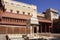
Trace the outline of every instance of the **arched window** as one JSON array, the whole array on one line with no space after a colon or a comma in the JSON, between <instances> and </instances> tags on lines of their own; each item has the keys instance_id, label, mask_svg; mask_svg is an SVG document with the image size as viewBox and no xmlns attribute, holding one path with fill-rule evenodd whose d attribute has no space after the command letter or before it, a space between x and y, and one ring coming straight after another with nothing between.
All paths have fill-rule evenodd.
<instances>
[{"instance_id":1,"label":"arched window","mask_svg":"<svg viewBox=\"0 0 60 40\"><path fill-rule=\"evenodd\" d=\"M34 27L34 33L37 33L37 29L38 28Z\"/></svg>"},{"instance_id":2,"label":"arched window","mask_svg":"<svg viewBox=\"0 0 60 40\"><path fill-rule=\"evenodd\" d=\"M13 11L14 10L10 10L12 14Z\"/></svg>"},{"instance_id":3,"label":"arched window","mask_svg":"<svg viewBox=\"0 0 60 40\"><path fill-rule=\"evenodd\" d=\"M25 14L25 12L22 13Z\"/></svg>"},{"instance_id":4,"label":"arched window","mask_svg":"<svg viewBox=\"0 0 60 40\"><path fill-rule=\"evenodd\" d=\"M17 11L17 14L19 14L19 11Z\"/></svg>"},{"instance_id":5,"label":"arched window","mask_svg":"<svg viewBox=\"0 0 60 40\"><path fill-rule=\"evenodd\" d=\"M30 15L30 13L27 14Z\"/></svg>"}]
</instances>

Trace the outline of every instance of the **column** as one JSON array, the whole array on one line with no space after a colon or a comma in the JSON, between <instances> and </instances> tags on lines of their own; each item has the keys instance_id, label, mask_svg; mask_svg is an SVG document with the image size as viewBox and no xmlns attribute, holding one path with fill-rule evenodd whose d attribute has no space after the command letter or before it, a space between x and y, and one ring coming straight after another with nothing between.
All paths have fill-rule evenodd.
<instances>
[{"instance_id":1,"label":"column","mask_svg":"<svg viewBox=\"0 0 60 40\"><path fill-rule=\"evenodd\" d=\"M42 23L41 25L41 34L42 32Z\"/></svg>"},{"instance_id":2,"label":"column","mask_svg":"<svg viewBox=\"0 0 60 40\"><path fill-rule=\"evenodd\" d=\"M26 32L27 32L26 28L27 30L26 26L25 28L25 34L28 34ZM20 31L21 31L21 30L20 29Z\"/></svg>"},{"instance_id":3,"label":"column","mask_svg":"<svg viewBox=\"0 0 60 40\"><path fill-rule=\"evenodd\" d=\"M51 26L49 26L49 34L51 31Z\"/></svg>"},{"instance_id":4,"label":"column","mask_svg":"<svg viewBox=\"0 0 60 40\"><path fill-rule=\"evenodd\" d=\"M49 34L50 32L50 25L49 27Z\"/></svg>"},{"instance_id":5,"label":"column","mask_svg":"<svg viewBox=\"0 0 60 40\"><path fill-rule=\"evenodd\" d=\"M30 28L30 34L32 34L33 33L32 26Z\"/></svg>"},{"instance_id":6,"label":"column","mask_svg":"<svg viewBox=\"0 0 60 40\"><path fill-rule=\"evenodd\" d=\"M50 25L48 25L49 31L50 33Z\"/></svg>"},{"instance_id":7,"label":"column","mask_svg":"<svg viewBox=\"0 0 60 40\"><path fill-rule=\"evenodd\" d=\"M45 34L46 32L46 23L45 25Z\"/></svg>"}]
</instances>

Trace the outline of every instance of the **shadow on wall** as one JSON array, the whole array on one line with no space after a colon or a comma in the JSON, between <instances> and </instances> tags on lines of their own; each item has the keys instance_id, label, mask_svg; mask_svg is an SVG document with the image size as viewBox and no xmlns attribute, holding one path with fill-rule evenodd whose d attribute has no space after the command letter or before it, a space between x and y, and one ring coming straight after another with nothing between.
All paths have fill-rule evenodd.
<instances>
[{"instance_id":1,"label":"shadow on wall","mask_svg":"<svg viewBox=\"0 0 60 40\"><path fill-rule=\"evenodd\" d=\"M54 20L52 31L52 33L60 33L60 19L58 20Z\"/></svg>"},{"instance_id":2,"label":"shadow on wall","mask_svg":"<svg viewBox=\"0 0 60 40\"><path fill-rule=\"evenodd\" d=\"M5 9L5 8L3 4L2 5L2 0L0 0L0 10L3 10L4 13Z\"/></svg>"}]
</instances>

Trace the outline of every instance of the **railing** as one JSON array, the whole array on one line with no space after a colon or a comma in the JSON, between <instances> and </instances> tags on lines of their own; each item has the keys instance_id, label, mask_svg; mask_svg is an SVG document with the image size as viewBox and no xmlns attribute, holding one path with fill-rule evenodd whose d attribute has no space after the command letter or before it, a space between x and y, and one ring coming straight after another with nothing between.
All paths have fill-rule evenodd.
<instances>
[{"instance_id":1,"label":"railing","mask_svg":"<svg viewBox=\"0 0 60 40\"><path fill-rule=\"evenodd\" d=\"M60 37L60 34L52 33L37 33L33 34L33 35L37 36L35 35L40 36L42 36L53 37L51 36L56 37Z\"/></svg>"}]
</instances>

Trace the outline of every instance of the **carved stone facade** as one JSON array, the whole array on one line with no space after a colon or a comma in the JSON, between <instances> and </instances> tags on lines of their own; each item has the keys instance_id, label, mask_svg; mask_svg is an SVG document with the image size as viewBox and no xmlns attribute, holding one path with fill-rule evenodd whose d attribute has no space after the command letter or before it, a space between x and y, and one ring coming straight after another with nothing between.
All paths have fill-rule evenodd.
<instances>
[{"instance_id":1,"label":"carved stone facade","mask_svg":"<svg viewBox=\"0 0 60 40\"><path fill-rule=\"evenodd\" d=\"M0 34L29 34L34 33L32 34L37 33L50 33L52 28L54 27L52 27L52 23L53 23L51 19L54 19L55 19L55 18L54 16L55 13L57 16L56 15L57 19L56 17L57 20L58 18L58 13L57 11L50 8L45 12L43 13L45 14L41 13L43 14L38 14L37 9L38 8L34 5L27 4L14 1L4 1L5 7L3 6L1 7L4 7L4 9L2 8L0 8ZM5 9L7 10L3 11ZM53 16L53 18L51 17ZM1 3L0 2L0 4L1 4ZM52 13L51 14L51 12L52 12ZM48 16L48 14L49 14L49 15ZM2 10L1 10L1 9L2 9ZM53 15L52 15L52 14L53 14Z\"/></svg>"}]
</instances>

